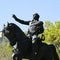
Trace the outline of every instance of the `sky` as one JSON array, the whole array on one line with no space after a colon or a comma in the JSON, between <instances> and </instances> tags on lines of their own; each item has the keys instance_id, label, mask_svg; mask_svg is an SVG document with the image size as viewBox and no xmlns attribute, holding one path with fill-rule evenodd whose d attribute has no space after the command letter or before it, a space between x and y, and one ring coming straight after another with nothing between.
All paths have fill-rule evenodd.
<instances>
[{"instance_id":1,"label":"sky","mask_svg":"<svg viewBox=\"0 0 60 60\"><path fill-rule=\"evenodd\" d=\"M28 26L26 25L21 24L15 21L12 17L13 13L14 14L19 18L25 21L32 20L33 15L34 13L38 13L40 15L40 19L39 20L43 21L43 22L47 20L50 20L51 22L60 21L60 0L0 0L0 31L2 31L3 27L4 24L8 24L6 23L8 22L12 23L10 22L17 24L23 31L27 31L28 30Z\"/></svg>"}]
</instances>

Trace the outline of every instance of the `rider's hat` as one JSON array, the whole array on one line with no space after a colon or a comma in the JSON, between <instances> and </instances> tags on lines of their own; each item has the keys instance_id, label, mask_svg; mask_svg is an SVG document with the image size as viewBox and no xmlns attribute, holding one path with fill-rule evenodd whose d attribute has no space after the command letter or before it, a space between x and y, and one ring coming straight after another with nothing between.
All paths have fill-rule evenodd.
<instances>
[{"instance_id":1,"label":"rider's hat","mask_svg":"<svg viewBox=\"0 0 60 60\"><path fill-rule=\"evenodd\" d=\"M36 13L32 15L34 16L32 17L35 17L39 18L40 17L38 13Z\"/></svg>"}]
</instances>

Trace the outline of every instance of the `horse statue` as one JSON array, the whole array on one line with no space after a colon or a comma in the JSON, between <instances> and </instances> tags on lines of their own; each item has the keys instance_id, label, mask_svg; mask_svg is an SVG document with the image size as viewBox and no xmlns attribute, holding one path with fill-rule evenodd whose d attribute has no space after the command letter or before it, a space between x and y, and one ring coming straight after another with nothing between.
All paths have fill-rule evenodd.
<instances>
[{"instance_id":1,"label":"horse statue","mask_svg":"<svg viewBox=\"0 0 60 60\"><path fill-rule=\"evenodd\" d=\"M6 27L5 26L3 30L4 36L6 36L7 37L10 43L10 44L13 48L13 55L12 60L22 60L22 58L27 58L25 59L33 60L32 57L33 59L32 52L33 52L32 49L32 41L31 43L32 40L27 37L24 33L16 24L12 23L8 23ZM57 53L54 45L47 45L46 43L38 42L37 47L37 54L34 58L34 60L59 60L58 55Z\"/></svg>"}]
</instances>

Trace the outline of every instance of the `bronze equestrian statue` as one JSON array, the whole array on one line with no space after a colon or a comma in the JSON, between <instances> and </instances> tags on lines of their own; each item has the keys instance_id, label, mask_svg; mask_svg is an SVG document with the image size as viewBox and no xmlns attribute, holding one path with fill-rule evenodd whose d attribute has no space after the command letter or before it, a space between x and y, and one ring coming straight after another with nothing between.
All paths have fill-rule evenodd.
<instances>
[{"instance_id":1,"label":"bronze equestrian statue","mask_svg":"<svg viewBox=\"0 0 60 60\"><path fill-rule=\"evenodd\" d=\"M42 43L41 39L37 37L39 36L38 35L44 32L43 23L42 21L39 21L39 14L35 13L33 16L33 20L31 21L24 21L20 19L18 19L14 14L13 17L14 19L19 22L23 24L29 25L29 27L27 37L22 30L21 31L21 27L20 29L16 24L12 23L8 23L6 27L4 27L3 32L5 36L9 39L10 43L10 44L13 48L13 55L12 59L15 60L22 60L22 58L27 58L31 60L59 60L58 55L57 53L54 45L47 45L46 43Z\"/></svg>"}]
</instances>

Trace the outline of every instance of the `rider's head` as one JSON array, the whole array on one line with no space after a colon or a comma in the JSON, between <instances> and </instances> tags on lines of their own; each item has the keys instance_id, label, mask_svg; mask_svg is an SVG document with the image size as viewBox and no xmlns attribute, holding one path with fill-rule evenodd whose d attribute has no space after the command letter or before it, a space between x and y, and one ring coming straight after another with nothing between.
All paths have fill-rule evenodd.
<instances>
[{"instance_id":1,"label":"rider's head","mask_svg":"<svg viewBox=\"0 0 60 60\"><path fill-rule=\"evenodd\" d=\"M40 14L36 13L34 14L33 15L33 19L38 21L40 16L38 15Z\"/></svg>"}]
</instances>

